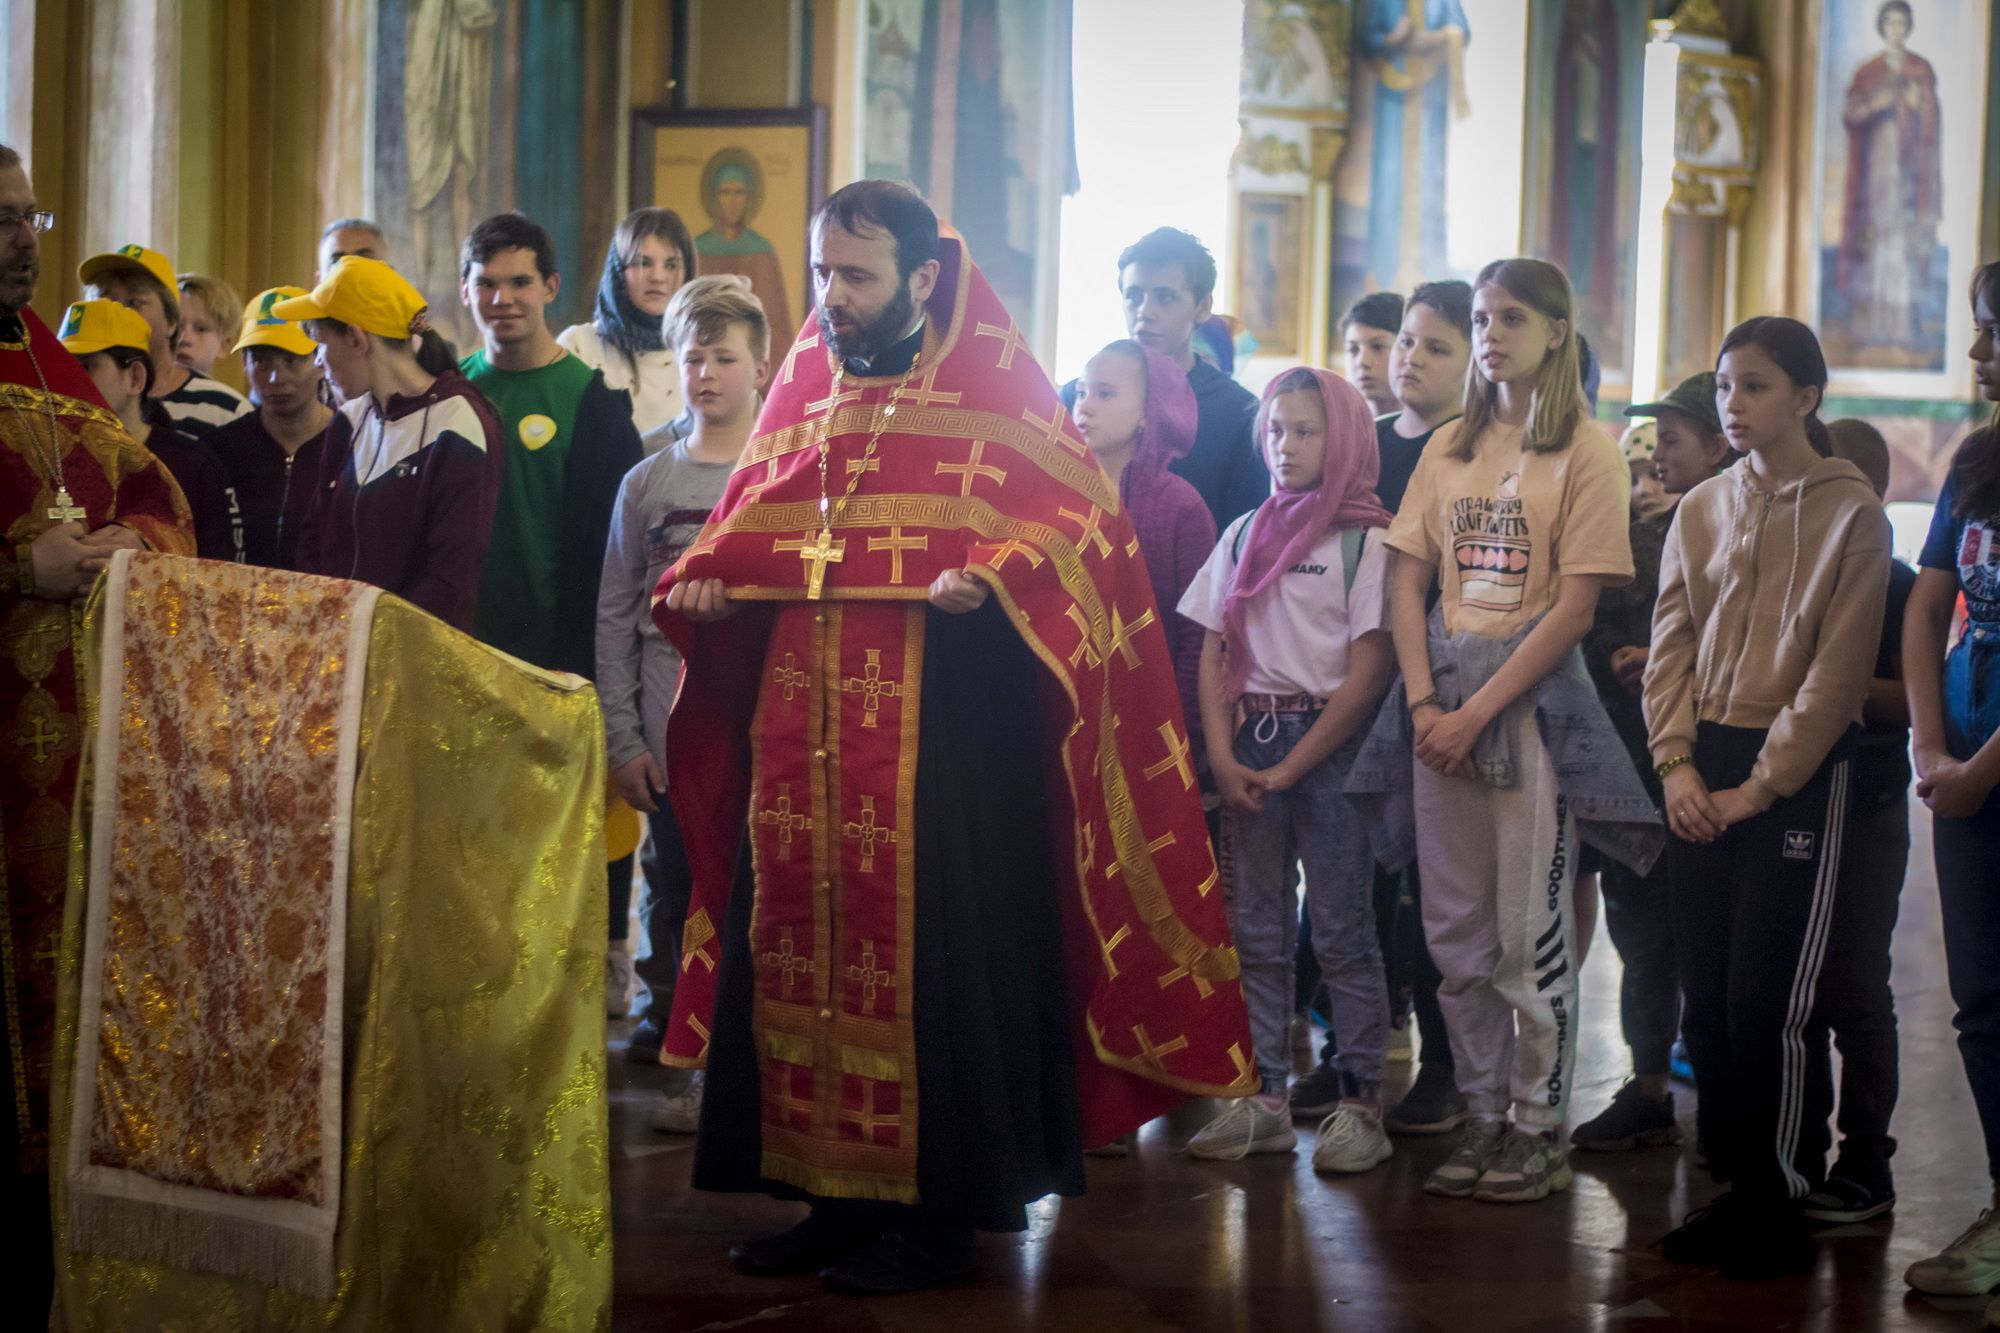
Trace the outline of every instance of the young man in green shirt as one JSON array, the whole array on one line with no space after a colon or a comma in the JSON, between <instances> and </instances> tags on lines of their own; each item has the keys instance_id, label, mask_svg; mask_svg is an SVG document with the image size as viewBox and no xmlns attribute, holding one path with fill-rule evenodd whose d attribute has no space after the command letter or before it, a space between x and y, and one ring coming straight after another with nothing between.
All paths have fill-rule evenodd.
<instances>
[{"instance_id":1,"label":"young man in green shirt","mask_svg":"<svg viewBox=\"0 0 2000 1333\"><path fill-rule=\"evenodd\" d=\"M461 296L481 334L482 346L462 361L461 370L499 412L507 457L499 503L482 572L474 633L481 640L529 662L594 678L595 619L603 554L619 483L643 455L626 393L608 388L601 374L560 347L545 318L561 286L552 243L544 229L516 211L490 217L475 227L461 249Z\"/></svg>"}]
</instances>

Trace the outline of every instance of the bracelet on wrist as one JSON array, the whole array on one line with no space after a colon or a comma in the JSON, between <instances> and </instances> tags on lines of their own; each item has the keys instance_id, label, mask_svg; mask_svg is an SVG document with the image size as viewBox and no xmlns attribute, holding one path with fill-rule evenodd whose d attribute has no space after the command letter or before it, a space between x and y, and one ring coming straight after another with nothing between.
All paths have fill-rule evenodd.
<instances>
[{"instance_id":1,"label":"bracelet on wrist","mask_svg":"<svg viewBox=\"0 0 2000 1333\"><path fill-rule=\"evenodd\" d=\"M1434 691L1421 698L1408 702L1407 711L1412 714L1419 709L1426 706L1435 706L1443 709L1442 701L1438 693Z\"/></svg>"},{"instance_id":2,"label":"bracelet on wrist","mask_svg":"<svg viewBox=\"0 0 2000 1333\"><path fill-rule=\"evenodd\" d=\"M1690 763L1692 758L1690 754L1683 753L1672 757L1657 765L1655 769L1656 776L1663 781L1672 771L1685 764Z\"/></svg>"}]
</instances>

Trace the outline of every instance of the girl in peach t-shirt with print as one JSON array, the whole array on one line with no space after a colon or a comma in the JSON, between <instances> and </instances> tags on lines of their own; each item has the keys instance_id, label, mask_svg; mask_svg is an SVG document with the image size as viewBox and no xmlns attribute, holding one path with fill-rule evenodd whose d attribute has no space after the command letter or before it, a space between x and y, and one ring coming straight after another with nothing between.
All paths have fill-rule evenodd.
<instances>
[{"instance_id":1,"label":"girl in peach t-shirt with print","mask_svg":"<svg viewBox=\"0 0 2000 1333\"><path fill-rule=\"evenodd\" d=\"M1425 1183L1430 1193L1500 1202L1529 1202L1568 1187L1571 1177L1559 1138L1574 1068L1578 961L1572 898L1579 832L1537 724L1533 689L1572 660L1593 619L1599 590L1632 577L1628 527L1629 475L1615 443L1591 421L1581 392L1571 290L1562 270L1538 260L1510 259L1487 265L1473 286L1473 359L1465 412L1427 444L1386 541L1398 557L1391 579L1391 622L1414 734L1413 792L1427 944L1444 979L1439 999L1450 1032L1459 1086L1472 1113L1451 1155ZM1445 636L1520 642L1500 667L1452 708L1441 698L1433 670L1425 600L1435 581ZM1474 765L1481 736L1513 754L1513 776L1506 786Z\"/></svg>"}]
</instances>

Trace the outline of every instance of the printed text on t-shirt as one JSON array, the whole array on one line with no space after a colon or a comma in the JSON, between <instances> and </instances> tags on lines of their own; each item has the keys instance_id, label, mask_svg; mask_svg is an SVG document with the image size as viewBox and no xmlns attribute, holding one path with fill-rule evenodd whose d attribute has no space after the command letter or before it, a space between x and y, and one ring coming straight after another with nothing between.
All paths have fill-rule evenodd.
<instances>
[{"instance_id":1,"label":"printed text on t-shirt","mask_svg":"<svg viewBox=\"0 0 2000 1333\"><path fill-rule=\"evenodd\" d=\"M1520 490L1520 473L1511 470L1502 474L1494 497L1466 496L1454 500L1451 510L1452 544L1460 581L1460 605L1503 613L1521 610L1532 553L1532 542Z\"/></svg>"}]
</instances>

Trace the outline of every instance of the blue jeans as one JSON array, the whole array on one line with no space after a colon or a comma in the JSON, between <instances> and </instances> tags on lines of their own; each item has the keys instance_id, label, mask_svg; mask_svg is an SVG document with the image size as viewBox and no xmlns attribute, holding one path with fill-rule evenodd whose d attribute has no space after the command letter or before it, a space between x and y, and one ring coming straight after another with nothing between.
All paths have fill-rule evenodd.
<instances>
[{"instance_id":1,"label":"blue jeans","mask_svg":"<svg viewBox=\"0 0 2000 1333\"><path fill-rule=\"evenodd\" d=\"M1290 1070L1288 1026L1293 1007L1296 908L1286 891L1288 850L1295 849L1302 866L1314 946L1328 995L1344 1096L1377 1097L1385 1058L1388 1017L1386 983L1374 917L1373 858L1365 822L1342 791L1361 740L1357 734L1286 791L1269 794L1259 814L1225 811L1231 926L1238 952L1259 1072L1267 1089L1283 1089ZM1253 769L1270 768L1291 752L1320 714L1316 711L1253 715L1238 731L1234 747L1237 761Z\"/></svg>"},{"instance_id":2,"label":"blue jeans","mask_svg":"<svg viewBox=\"0 0 2000 1333\"><path fill-rule=\"evenodd\" d=\"M1933 818L1934 859L1939 887L1950 990L1957 1010L1954 1020L1961 1055L1980 1118L1993 1179L2000 1180L2000 898L1993 893L1993 866L2000 861L2000 790L1994 791L1977 813L1962 819ZM1959 760L1969 759L2000 725L2000 626L1972 626L1944 662L1944 722L1948 751Z\"/></svg>"}]
</instances>

